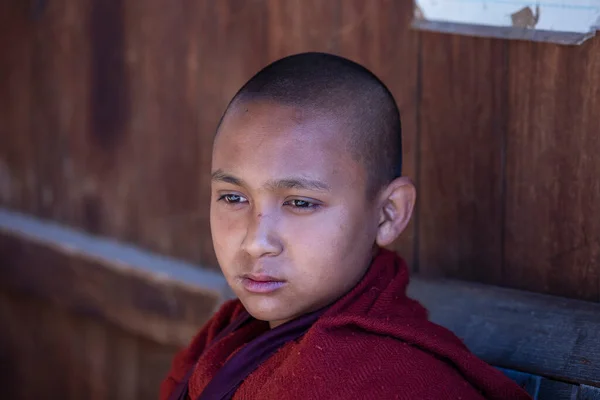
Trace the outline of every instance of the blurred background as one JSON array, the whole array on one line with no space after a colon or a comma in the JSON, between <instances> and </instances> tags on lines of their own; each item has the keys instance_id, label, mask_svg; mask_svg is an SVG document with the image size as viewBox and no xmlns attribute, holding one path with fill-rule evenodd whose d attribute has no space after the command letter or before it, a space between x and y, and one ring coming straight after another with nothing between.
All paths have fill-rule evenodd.
<instances>
[{"instance_id":1,"label":"blurred background","mask_svg":"<svg viewBox=\"0 0 600 400\"><path fill-rule=\"evenodd\" d=\"M388 85L398 102L403 122L405 173L417 183L418 203L414 220L395 246L417 275L465 280L600 303L600 182L597 177L600 166L600 37L576 46L481 38L411 30L413 7L411 0L33 0L2 0L0 6L0 205L3 210L84 234L88 239L105 238L153 255L171 257L214 277L218 275L208 221L211 144L215 127L230 98L244 82L267 63L291 53L312 50L334 52L366 65ZM109 254L100 259L53 244L51 234L42 241L4 227L0 234L0 383L10 399L118 399L153 398L174 353L222 301L222 290L196 290L145 274L113 267L120 261Z\"/></svg>"}]
</instances>

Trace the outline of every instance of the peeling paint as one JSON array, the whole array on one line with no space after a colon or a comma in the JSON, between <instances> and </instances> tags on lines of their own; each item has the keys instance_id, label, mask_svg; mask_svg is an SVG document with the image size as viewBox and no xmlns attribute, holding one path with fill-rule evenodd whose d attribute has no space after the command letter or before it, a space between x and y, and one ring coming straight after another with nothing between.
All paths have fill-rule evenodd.
<instances>
[{"instance_id":1,"label":"peeling paint","mask_svg":"<svg viewBox=\"0 0 600 400\"><path fill-rule=\"evenodd\" d=\"M536 9L535 14L530 7L525 7L516 12L511 15L512 26L520 28L535 28L540 18L540 9L539 5L536 5Z\"/></svg>"},{"instance_id":2,"label":"peeling paint","mask_svg":"<svg viewBox=\"0 0 600 400\"><path fill-rule=\"evenodd\" d=\"M414 14L414 18L417 20L426 20L425 14L421 8L418 4L415 4Z\"/></svg>"}]
</instances>

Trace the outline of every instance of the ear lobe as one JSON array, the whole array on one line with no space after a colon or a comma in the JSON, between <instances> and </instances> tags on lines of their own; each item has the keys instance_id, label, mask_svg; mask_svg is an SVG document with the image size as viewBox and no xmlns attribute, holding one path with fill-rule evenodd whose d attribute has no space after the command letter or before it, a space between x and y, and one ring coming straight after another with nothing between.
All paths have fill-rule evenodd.
<instances>
[{"instance_id":1,"label":"ear lobe","mask_svg":"<svg viewBox=\"0 0 600 400\"><path fill-rule=\"evenodd\" d=\"M405 177L394 179L382 193L383 196L380 217L380 223L378 229L376 241L380 247L385 247L392 243L401 234L408 224L412 215L416 198L416 190L410 179Z\"/></svg>"}]
</instances>

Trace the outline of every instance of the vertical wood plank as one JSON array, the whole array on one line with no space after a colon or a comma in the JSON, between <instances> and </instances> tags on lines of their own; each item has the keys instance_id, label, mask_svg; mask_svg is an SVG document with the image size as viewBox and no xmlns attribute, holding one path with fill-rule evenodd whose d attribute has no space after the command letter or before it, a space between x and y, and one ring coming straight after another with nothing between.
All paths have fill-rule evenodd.
<instances>
[{"instance_id":1,"label":"vertical wood plank","mask_svg":"<svg viewBox=\"0 0 600 400\"><path fill-rule=\"evenodd\" d=\"M128 138L119 149L119 167L105 184L114 187L111 199L100 204L118 204L120 209L111 233L117 236L129 223L132 227L124 238L161 253L196 261L202 260L198 234L199 228L195 215L199 202L198 174L208 161L201 154L201 139L204 132L199 131L198 114L202 109L199 100L200 76L198 46L203 35L202 2L188 0L166 5L163 1L153 0L142 3L125 0L125 14L124 61L127 65L131 115L127 129Z\"/></svg>"},{"instance_id":2,"label":"vertical wood plank","mask_svg":"<svg viewBox=\"0 0 600 400\"><path fill-rule=\"evenodd\" d=\"M401 113L403 141L403 174L416 181L417 100L418 50L418 34L410 29L410 25L413 13L411 2L406 1L380 0L367 2L357 0L342 2L339 28L335 34L339 36L339 54L365 65L381 79L393 93ZM407 262L410 266L414 266L415 217L393 247Z\"/></svg>"},{"instance_id":3,"label":"vertical wood plank","mask_svg":"<svg viewBox=\"0 0 600 400\"><path fill-rule=\"evenodd\" d=\"M141 379L140 381L138 359L139 344L141 340L130 335L119 335L116 339L115 344L114 359L112 365L119 368L112 368L113 374L112 384L115 388L115 393L114 398L118 400L131 400L136 399L138 395L139 387L148 383Z\"/></svg>"},{"instance_id":4,"label":"vertical wood plank","mask_svg":"<svg viewBox=\"0 0 600 400\"><path fill-rule=\"evenodd\" d=\"M0 2L0 22L3 32L0 36L0 111L0 204L26 211L33 210L35 202L35 184L36 175L34 151L29 145L31 141L30 123L32 96L31 80L32 74L32 60L34 36L33 22L28 16L28 8L23 2L16 0L7 0Z\"/></svg>"},{"instance_id":5,"label":"vertical wood plank","mask_svg":"<svg viewBox=\"0 0 600 400\"><path fill-rule=\"evenodd\" d=\"M423 33L421 45L422 90L420 112L419 185L419 248L420 270L426 275L438 275L497 284L501 279L502 256L503 152L506 118L506 41L429 33Z\"/></svg>"},{"instance_id":6,"label":"vertical wood plank","mask_svg":"<svg viewBox=\"0 0 600 400\"><path fill-rule=\"evenodd\" d=\"M163 346L159 346L149 341L140 341L138 348L138 358L137 365L139 366L138 375L140 378L137 390L137 400L145 400L153 398L157 398L160 384L169 371L174 356L178 349Z\"/></svg>"},{"instance_id":7,"label":"vertical wood plank","mask_svg":"<svg viewBox=\"0 0 600 400\"><path fill-rule=\"evenodd\" d=\"M27 339L28 332L20 332L21 327L17 318L18 312L15 312L15 306L9 302L8 296L0 290L0 325L4 327L0 334L0 384L3 389L3 395L11 399L19 400L25 398L24 390L19 390L19 387L27 388L22 380L22 376L18 360L27 361L25 352L23 346ZM17 337L21 340L19 347L14 345Z\"/></svg>"},{"instance_id":8,"label":"vertical wood plank","mask_svg":"<svg viewBox=\"0 0 600 400\"><path fill-rule=\"evenodd\" d=\"M45 389L53 390L52 382L48 374L39 373L47 368L49 361L47 357L39 358L40 350L44 349L44 344L47 339L37 321L42 321L44 315L43 310L36 306L34 301L24 301L9 305L12 309L12 319L8 322L17 326L11 339L12 344L17 344L18 357L16 360L12 360L18 372L20 384L15 389L22 399L36 398L44 394L41 392ZM31 369L32 364L36 367Z\"/></svg>"},{"instance_id":9,"label":"vertical wood plank","mask_svg":"<svg viewBox=\"0 0 600 400\"><path fill-rule=\"evenodd\" d=\"M338 52L340 38L340 10L341 6L339 0L291 0L287 1L275 0L266 0L268 20L268 54L269 62L292 54L309 51Z\"/></svg>"},{"instance_id":10,"label":"vertical wood plank","mask_svg":"<svg viewBox=\"0 0 600 400\"><path fill-rule=\"evenodd\" d=\"M39 304L33 303L31 305L39 310L41 317L36 320L37 328L40 332L40 340L36 341L37 361L34 374L46 375L46 386L41 386L36 388L39 397L47 396L48 392L57 394L62 392L66 396L70 391L73 382L79 378L75 373L78 366L73 362L78 355L73 352L73 348L67 340L73 331L77 330L72 317L61 310L53 307L39 307ZM30 377L33 371L29 370L26 376Z\"/></svg>"},{"instance_id":11,"label":"vertical wood plank","mask_svg":"<svg viewBox=\"0 0 600 400\"><path fill-rule=\"evenodd\" d=\"M507 145L506 240L505 245L506 263L504 270L504 282L512 287L585 300L600 301L600 214L598 206L600 202L600 158L597 153L600 148L600 117L600 39L595 38L581 46L570 47L522 42L510 43L510 68L509 121Z\"/></svg>"},{"instance_id":12,"label":"vertical wood plank","mask_svg":"<svg viewBox=\"0 0 600 400\"><path fill-rule=\"evenodd\" d=\"M71 138L86 131L87 111L87 103L84 98L88 85L88 44L86 11L89 7L89 1L73 2L58 0L41 7L33 28L34 34L31 79L32 102L30 106L31 136L27 146L34 150L35 157L36 179L35 183L36 193L35 213L40 216L54 219L63 222L70 222L75 217L71 190L73 167L70 156L71 150Z\"/></svg>"},{"instance_id":13,"label":"vertical wood plank","mask_svg":"<svg viewBox=\"0 0 600 400\"><path fill-rule=\"evenodd\" d=\"M108 380L110 364L108 358L108 353L110 348L108 344L110 339L106 327L101 324L94 321L89 321L84 327L81 333L84 334L86 358L85 362L87 375L86 378L89 393L88 398L95 400L109 400L111 387L107 384Z\"/></svg>"},{"instance_id":14,"label":"vertical wood plank","mask_svg":"<svg viewBox=\"0 0 600 400\"><path fill-rule=\"evenodd\" d=\"M61 356L68 357L69 369L68 382L69 386L67 394L70 399L88 398L90 392L88 364L86 363L87 357L86 338L84 334L85 330L85 325L90 323L84 319L74 318L65 311L70 321L63 334L60 340L68 346L68 350ZM54 308L55 312L58 312L59 308Z\"/></svg>"}]
</instances>

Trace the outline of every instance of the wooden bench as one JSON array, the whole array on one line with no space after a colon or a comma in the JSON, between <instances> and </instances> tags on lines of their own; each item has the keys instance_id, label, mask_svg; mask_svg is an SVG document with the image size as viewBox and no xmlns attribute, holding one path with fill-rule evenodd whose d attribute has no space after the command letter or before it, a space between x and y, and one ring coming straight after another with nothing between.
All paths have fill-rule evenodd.
<instances>
[{"instance_id":1,"label":"wooden bench","mask_svg":"<svg viewBox=\"0 0 600 400\"><path fill-rule=\"evenodd\" d=\"M529 392L534 399L600 400L600 304L567 299L478 284L445 280L427 280L414 278L409 286L409 295L418 300L429 310L431 320L451 330L460 337L475 354L489 363L499 368Z\"/></svg>"}]
</instances>

